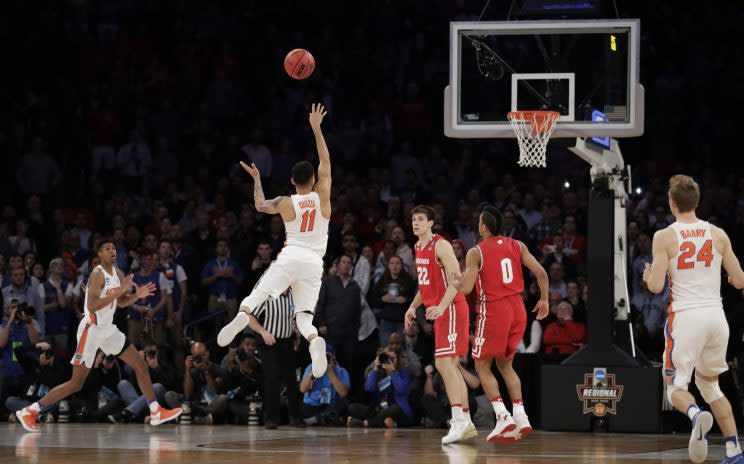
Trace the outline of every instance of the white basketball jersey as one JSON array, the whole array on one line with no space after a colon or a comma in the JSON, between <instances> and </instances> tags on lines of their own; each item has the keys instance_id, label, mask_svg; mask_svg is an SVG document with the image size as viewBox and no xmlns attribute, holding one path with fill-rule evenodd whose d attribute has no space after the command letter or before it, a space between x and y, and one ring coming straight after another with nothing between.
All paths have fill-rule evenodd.
<instances>
[{"instance_id":1,"label":"white basketball jersey","mask_svg":"<svg viewBox=\"0 0 744 464\"><path fill-rule=\"evenodd\" d=\"M291 197L296 216L293 221L285 223L286 235L286 246L295 246L312 250L322 258L325 254L328 238L328 231L329 219L324 218L321 211L320 200L319 195L314 191L305 195L292 195Z\"/></svg>"},{"instance_id":2,"label":"white basketball jersey","mask_svg":"<svg viewBox=\"0 0 744 464\"><path fill-rule=\"evenodd\" d=\"M679 246L678 254L668 262L668 270L671 286L670 304L674 312L695 308L701 309L722 307L721 288L721 275L722 255L715 250L710 224L704 221L689 224L676 222L669 226L675 231Z\"/></svg>"},{"instance_id":3,"label":"white basketball jersey","mask_svg":"<svg viewBox=\"0 0 744 464\"><path fill-rule=\"evenodd\" d=\"M95 312L88 311L88 300L86 291L84 302L84 313L86 321L92 324L100 326L109 325L113 324L113 320L117 305L116 300L105 307ZM98 269L103 273L104 279L104 285L98 298L103 298L114 292L120 285L120 281L115 266L113 275L107 273L103 267L100 265L94 269Z\"/></svg>"}]
</instances>

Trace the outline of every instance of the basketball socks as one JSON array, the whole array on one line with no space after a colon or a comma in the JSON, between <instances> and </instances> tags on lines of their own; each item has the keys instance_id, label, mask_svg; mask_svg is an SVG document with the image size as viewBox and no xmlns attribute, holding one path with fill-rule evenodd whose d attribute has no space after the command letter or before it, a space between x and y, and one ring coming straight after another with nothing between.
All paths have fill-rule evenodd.
<instances>
[{"instance_id":1,"label":"basketball socks","mask_svg":"<svg viewBox=\"0 0 744 464\"><path fill-rule=\"evenodd\" d=\"M725 437L726 451L726 457L733 457L737 455L742 453L738 440L737 436Z\"/></svg>"},{"instance_id":2,"label":"basketball socks","mask_svg":"<svg viewBox=\"0 0 744 464\"><path fill-rule=\"evenodd\" d=\"M452 406L451 404L452 415L452 419L456 421L462 421L465 419L463 411L461 404L453 404Z\"/></svg>"},{"instance_id":3,"label":"basketball socks","mask_svg":"<svg viewBox=\"0 0 744 464\"><path fill-rule=\"evenodd\" d=\"M464 408L462 409L464 418L467 422L472 422L472 419L470 415L470 411L469 408Z\"/></svg>"},{"instance_id":4,"label":"basketball socks","mask_svg":"<svg viewBox=\"0 0 744 464\"><path fill-rule=\"evenodd\" d=\"M497 418L505 413L508 414L508 412L504 404L501 396L497 396L493 398L492 397L491 402L494 410L497 417Z\"/></svg>"},{"instance_id":5,"label":"basketball socks","mask_svg":"<svg viewBox=\"0 0 744 464\"><path fill-rule=\"evenodd\" d=\"M38 413L41 411L42 407L39 402L34 402L29 408L33 411L37 413Z\"/></svg>"},{"instance_id":6,"label":"basketball socks","mask_svg":"<svg viewBox=\"0 0 744 464\"><path fill-rule=\"evenodd\" d=\"M513 410L512 412L514 416L521 415L526 415L523 403L524 402L520 399L513 401Z\"/></svg>"},{"instance_id":7,"label":"basketball socks","mask_svg":"<svg viewBox=\"0 0 744 464\"><path fill-rule=\"evenodd\" d=\"M692 420L693 420L695 416L700 410L696 403L692 403L688 408L687 410L687 414L691 421Z\"/></svg>"},{"instance_id":8,"label":"basketball socks","mask_svg":"<svg viewBox=\"0 0 744 464\"><path fill-rule=\"evenodd\" d=\"M156 413L160 407L158 402L157 400L153 400L148 402L150 411L152 413Z\"/></svg>"}]
</instances>

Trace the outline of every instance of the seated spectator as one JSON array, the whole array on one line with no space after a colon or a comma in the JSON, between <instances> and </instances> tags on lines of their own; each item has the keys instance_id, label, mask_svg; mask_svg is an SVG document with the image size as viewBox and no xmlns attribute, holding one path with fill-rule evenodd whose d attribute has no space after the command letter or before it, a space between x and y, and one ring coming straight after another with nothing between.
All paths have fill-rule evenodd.
<instances>
[{"instance_id":1,"label":"seated spectator","mask_svg":"<svg viewBox=\"0 0 744 464\"><path fill-rule=\"evenodd\" d=\"M11 278L11 284L1 290L6 312L12 301L13 302L25 304L33 318L38 322L38 327L39 333L43 335L45 332L45 313L38 291L31 285L31 281L28 277L25 269L20 264L15 267L12 267L10 272Z\"/></svg>"},{"instance_id":2,"label":"seated spectator","mask_svg":"<svg viewBox=\"0 0 744 464\"><path fill-rule=\"evenodd\" d=\"M435 345L433 336L423 332L418 324L410 324L405 328L404 341L406 347L406 351L410 351L415 355L419 362L419 365L426 365L434 363L434 347ZM405 359L409 359L407 355Z\"/></svg>"},{"instance_id":3,"label":"seated spectator","mask_svg":"<svg viewBox=\"0 0 744 464\"><path fill-rule=\"evenodd\" d=\"M379 329L380 346L384 345L387 341L390 334L396 333L402 336L404 327L403 318L416 292L417 287L416 283L410 275L403 270L403 263L401 258L393 255L388 261L388 266L378 283L374 286L372 304L374 309L380 320Z\"/></svg>"},{"instance_id":4,"label":"seated spectator","mask_svg":"<svg viewBox=\"0 0 744 464\"><path fill-rule=\"evenodd\" d=\"M442 377L436 370L432 364L425 366L426 381L424 385L424 394L421 399L421 405L425 413L420 424L427 428L442 428L446 427L451 414L451 408ZM476 392L479 388L481 384L474 368L468 366L468 356L460 356L458 367L468 388L468 404L471 405L470 413L473 417L477 410Z\"/></svg>"},{"instance_id":5,"label":"seated spectator","mask_svg":"<svg viewBox=\"0 0 744 464\"><path fill-rule=\"evenodd\" d=\"M349 417L347 421L347 426L382 427L393 428L399 425L406 426L412 424L414 419L413 412L408 400L410 384L410 375L407 370L401 368L400 358L393 350L380 353L374 361L374 369L367 375L364 389L371 395L371 403L367 405L356 403L349 404Z\"/></svg>"},{"instance_id":6,"label":"seated spectator","mask_svg":"<svg viewBox=\"0 0 744 464\"><path fill-rule=\"evenodd\" d=\"M582 265L585 261L587 241L585 236L578 232L578 221L576 216L572 214L566 214L564 217L563 227L564 247L565 254L577 265Z\"/></svg>"},{"instance_id":7,"label":"seated spectator","mask_svg":"<svg viewBox=\"0 0 744 464\"><path fill-rule=\"evenodd\" d=\"M119 395L126 407L114 414L108 415L107 419L113 423L125 423L144 418L147 424L150 419L150 414L144 414L149 411L146 397L139 392L138 383L134 372L128 365L125 369L129 377L120 381L117 388ZM176 372L174 368L163 363L160 358L157 344L152 341L146 341L140 354L146 361L156 397L159 403L164 404L166 391L176 387Z\"/></svg>"},{"instance_id":8,"label":"seated spectator","mask_svg":"<svg viewBox=\"0 0 744 464\"><path fill-rule=\"evenodd\" d=\"M224 388L226 374L225 370L215 363L210 361L210 353L205 344L200 342L196 342L191 345L190 351L191 355L186 357L183 387L183 394L171 391L166 393L166 403L174 408L180 406L186 412L191 412L193 417L193 423L200 425L210 425L225 419L228 408L228 401L226 395L221 393Z\"/></svg>"},{"instance_id":9,"label":"seated spectator","mask_svg":"<svg viewBox=\"0 0 744 464\"><path fill-rule=\"evenodd\" d=\"M549 271L550 284L549 289L550 292L556 292L560 294L561 299L566 298L567 296L566 284L564 280L564 270L563 266L559 263L555 262L550 266Z\"/></svg>"},{"instance_id":10,"label":"seated spectator","mask_svg":"<svg viewBox=\"0 0 744 464\"><path fill-rule=\"evenodd\" d=\"M6 399L5 406L10 412L10 422L16 422L15 412L41 399L48 391L69 379L70 371L70 364L62 360L58 361L55 356L55 350L53 344L46 341L42 341L36 344L20 345L15 347L14 354L25 373L25 385L18 396L12 396ZM58 409L56 404L40 410L42 415L49 414L44 417L48 423L53 421L53 413Z\"/></svg>"},{"instance_id":11,"label":"seated spectator","mask_svg":"<svg viewBox=\"0 0 744 464\"><path fill-rule=\"evenodd\" d=\"M574 314L573 319L578 322L586 323L586 306L580 295L578 283L574 281L569 281L566 285L567 296L564 300L573 306Z\"/></svg>"},{"instance_id":12,"label":"seated spectator","mask_svg":"<svg viewBox=\"0 0 744 464\"><path fill-rule=\"evenodd\" d=\"M577 273L576 264L565 254L564 243L564 237L560 234L553 235L553 244L545 245L542 250L543 256L541 261L544 268L549 269L554 263L558 263L562 265L566 277L572 279L576 277Z\"/></svg>"},{"instance_id":13,"label":"seated spectator","mask_svg":"<svg viewBox=\"0 0 744 464\"><path fill-rule=\"evenodd\" d=\"M641 292L632 298L632 307L638 312L634 322L635 330L639 337L639 343L644 352L650 355L657 355L663 351L664 343L664 337L663 333L668 305L668 292L664 292L657 294L653 294L648 288L647 283L641 280Z\"/></svg>"},{"instance_id":14,"label":"seated spectator","mask_svg":"<svg viewBox=\"0 0 744 464\"><path fill-rule=\"evenodd\" d=\"M257 356L257 343L255 338L251 333L243 337L237 348L231 348L226 357L225 367L227 374L225 381L225 389L228 402L228 408L235 424L248 424L251 409L250 404L253 398L263 398L263 371L260 359ZM268 428L276 428L276 423L273 427L269 427L270 421L265 422Z\"/></svg>"},{"instance_id":15,"label":"seated spectator","mask_svg":"<svg viewBox=\"0 0 744 464\"><path fill-rule=\"evenodd\" d=\"M110 414L120 409L124 404L119 396L117 387L122 379L122 369L116 356L112 355L106 355L99 349L93 367L90 371L81 390L75 394L71 402L72 420L78 422L98 422L104 420Z\"/></svg>"},{"instance_id":16,"label":"seated spectator","mask_svg":"<svg viewBox=\"0 0 744 464\"><path fill-rule=\"evenodd\" d=\"M301 410L303 419L307 425L339 425L343 422L342 418L346 415L347 407L346 399L350 388L350 377L346 369L339 365L335 356L335 348L330 343L326 347L328 362L327 372L320 378L314 378L312 374L312 365L308 365L305 370L299 388L300 392L304 394Z\"/></svg>"},{"instance_id":17,"label":"seated spectator","mask_svg":"<svg viewBox=\"0 0 744 464\"><path fill-rule=\"evenodd\" d=\"M563 300L558 306L556 311L557 321L548 324L543 335L543 341L545 349L545 353L552 354L559 354L564 355L574 353L582 346L586 336L585 324L573 321L572 317L573 311L572 306Z\"/></svg>"},{"instance_id":18,"label":"seated spectator","mask_svg":"<svg viewBox=\"0 0 744 464\"><path fill-rule=\"evenodd\" d=\"M7 319L0 330L0 346L3 356L1 375L3 382L1 395L3 399L12 396L22 396L24 384L24 370L14 353L14 348L18 346L34 346L41 341L39 326L38 322L33 319L26 306L14 298L7 309Z\"/></svg>"}]
</instances>

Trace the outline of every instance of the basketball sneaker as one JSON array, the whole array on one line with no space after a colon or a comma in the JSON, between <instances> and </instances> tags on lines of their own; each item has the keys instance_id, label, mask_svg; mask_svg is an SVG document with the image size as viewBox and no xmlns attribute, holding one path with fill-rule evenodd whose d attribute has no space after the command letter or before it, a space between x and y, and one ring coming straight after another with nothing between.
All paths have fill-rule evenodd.
<instances>
[{"instance_id":1,"label":"basketball sneaker","mask_svg":"<svg viewBox=\"0 0 744 464\"><path fill-rule=\"evenodd\" d=\"M150 425L156 426L176 419L181 415L183 409L179 408L170 410L159 406L156 412L151 412L150 417Z\"/></svg>"},{"instance_id":2,"label":"basketball sneaker","mask_svg":"<svg viewBox=\"0 0 744 464\"><path fill-rule=\"evenodd\" d=\"M744 464L744 454L740 453L736 455L731 457L726 456L722 462L720 463L723 464Z\"/></svg>"},{"instance_id":3,"label":"basketball sneaker","mask_svg":"<svg viewBox=\"0 0 744 464\"><path fill-rule=\"evenodd\" d=\"M26 407L14 413L18 420L25 430L29 432L41 432L37 422L38 413L30 409L30 407Z\"/></svg>"},{"instance_id":4,"label":"basketball sneaker","mask_svg":"<svg viewBox=\"0 0 744 464\"><path fill-rule=\"evenodd\" d=\"M502 441L504 434L514 431L517 427L515 422L511 415L507 412L497 415L497 421L495 427L491 433L487 436L487 441L491 442L498 441Z\"/></svg>"},{"instance_id":5,"label":"basketball sneaker","mask_svg":"<svg viewBox=\"0 0 744 464\"><path fill-rule=\"evenodd\" d=\"M708 450L708 436L707 434L712 427L713 423L713 417L710 412L700 410L694 415L692 422L692 429L688 447L689 457L693 463L702 463L707 458Z\"/></svg>"},{"instance_id":6,"label":"basketball sneaker","mask_svg":"<svg viewBox=\"0 0 744 464\"><path fill-rule=\"evenodd\" d=\"M512 417L516 424L516 431L518 432L520 439L528 436L533 430L526 414L517 414Z\"/></svg>"},{"instance_id":7,"label":"basketball sneaker","mask_svg":"<svg viewBox=\"0 0 744 464\"><path fill-rule=\"evenodd\" d=\"M450 427L448 434L442 438L442 444L449 444L466 440L477 436L477 431L471 420L467 421L451 420Z\"/></svg>"},{"instance_id":8,"label":"basketball sneaker","mask_svg":"<svg viewBox=\"0 0 744 464\"><path fill-rule=\"evenodd\" d=\"M238 315L229 323L220 330L217 338L218 346L225 347L233 341L236 335L244 329L248 324L249 318L245 312L239 311Z\"/></svg>"},{"instance_id":9,"label":"basketball sneaker","mask_svg":"<svg viewBox=\"0 0 744 464\"><path fill-rule=\"evenodd\" d=\"M312 375L316 378L321 378L326 372L327 368L326 345L325 341L321 336L317 336L309 343L309 350L312 362Z\"/></svg>"}]
</instances>

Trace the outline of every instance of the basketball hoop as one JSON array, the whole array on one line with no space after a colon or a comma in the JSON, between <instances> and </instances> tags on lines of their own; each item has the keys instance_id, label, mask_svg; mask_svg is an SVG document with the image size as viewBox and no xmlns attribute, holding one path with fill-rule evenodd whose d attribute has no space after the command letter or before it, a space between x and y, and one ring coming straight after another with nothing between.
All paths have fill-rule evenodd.
<instances>
[{"instance_id":1,"label":"basketball hoop","mask_svg":"<svg viewBox=\"0 0 744 464\"><path fill-rule=\"evenodd\" d=\"M560 116L558 112L550 111L514 111L507 114L512 127L517 137L520 151L520 155L518 165L522 167L546 167L546 147L549 139L555 127L557 121Z\"/></svg>"}]
</instances>

